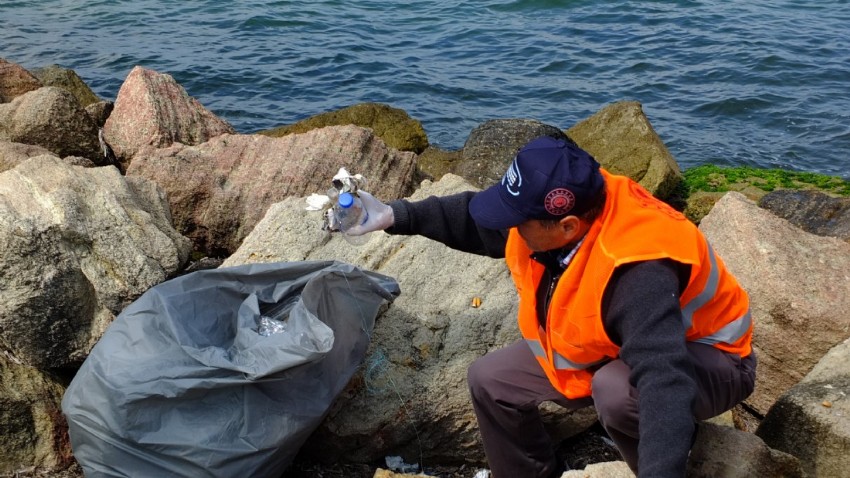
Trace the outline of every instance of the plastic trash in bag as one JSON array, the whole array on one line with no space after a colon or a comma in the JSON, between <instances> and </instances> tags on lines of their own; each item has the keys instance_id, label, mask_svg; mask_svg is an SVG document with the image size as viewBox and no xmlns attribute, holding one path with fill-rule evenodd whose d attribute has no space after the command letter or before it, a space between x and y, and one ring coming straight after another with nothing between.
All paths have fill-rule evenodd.
<instances>
[{"instance_id":1,"label":"plastic trash in bag","mask_svg":"<svg viewBox=\"0 0 850 478\"><path fill-rule=\"evenodd\" d=\"M61 406L68 421L72 448L87 477L151 477L174 476L201 477L278 477L289 466L303 443L316 428L365 357L373 326L381 307L400 294L394 279L340 262L295 262L249 265L195 272L154 286L121 313L93 349L65 393ZM263 317L278 322L282 329L262 335Z\"/></svg>"}]
</instances>

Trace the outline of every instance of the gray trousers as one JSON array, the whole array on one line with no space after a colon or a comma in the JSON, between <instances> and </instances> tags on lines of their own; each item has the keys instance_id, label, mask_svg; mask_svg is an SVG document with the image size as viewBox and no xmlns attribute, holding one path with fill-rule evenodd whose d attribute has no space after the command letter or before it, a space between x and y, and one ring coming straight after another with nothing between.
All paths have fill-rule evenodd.
<instances>
[{"instance_id":1,"label":"gray trousers","mask_svg":"<svg viewBox=\"0 0 850 478\"><path fill-rule=\"evenodd\" d=\"M593 396L581 399L568 399L553 387L525 342L521 340L504 348L491 352L475 361L468 369L468 383L489 466L494 478L531 477L547 478L557 470L557 463L554 448L545 430L537 406L544 401L552 401L571 410L594 405L600 421L632 470L637 470L638 454L638 392L629 382L630 368L621 360L615 360L598 369L593 378ZM694 413L696 419L703 420L720 414L732 408L752 392L755 378L755 353L741 360L736 357L730 361L728 354L708 345L687 343L688 351L695 368L698 390ZM730 385L729 376L738 377Z\"/></svg>"}]
</instances>

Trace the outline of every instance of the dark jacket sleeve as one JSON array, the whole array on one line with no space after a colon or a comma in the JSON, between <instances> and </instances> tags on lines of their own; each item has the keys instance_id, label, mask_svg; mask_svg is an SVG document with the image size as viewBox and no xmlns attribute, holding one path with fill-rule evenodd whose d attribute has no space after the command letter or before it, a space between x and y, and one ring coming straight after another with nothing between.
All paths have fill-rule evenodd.
<instances>
[{"instance_id":1,"label":"dark jacket sleeve","mask_svg":"<svg viewBox=\"0 0 850 478\"><path fill-rule=\"evenodd\" d=\"M481 228L474 221L468 211L469 202L476 193L470 191L442 197L432 196L422 201L412 202L405 200L394 201L389 204L393 210L395 220L394 225L385 231L390 234L411 235L420 235L439 242L457 250L503 259L507 236L507 231Z\"/></svg>"},{"instance_id":2,"label":"dark jacket sleeve","mask_svg":"<svg viewBox=\"0 0 850 478\"><path fill-rule=\"evenodd\" d=\"M687 352L684 327L679 302L680 284L685 285L690 268L670 260L656 260L627 265L617 269L605 292L603 300L603 318L605 330L613 341L621 346L620 357L631 369L630 382L638 389L640 434L638 451L640 476L655 477L685 476L686 465L694 431L693 406L697 391L694 370Z\"/></svg>"}]
</instances>

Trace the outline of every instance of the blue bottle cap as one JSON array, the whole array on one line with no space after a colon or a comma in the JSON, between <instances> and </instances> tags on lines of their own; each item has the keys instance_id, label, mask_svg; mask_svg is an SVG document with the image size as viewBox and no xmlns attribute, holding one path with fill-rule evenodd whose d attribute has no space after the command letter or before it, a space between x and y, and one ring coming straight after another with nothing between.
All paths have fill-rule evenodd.
<instances>
[{"instance_id":1,"label":"blue bottle cap","mask_svg":"<svg viewBox=\"0 0 850 478\"><path fill-rule=\"evenodd\" d=\"M338 200L338 204L343 208L349 208L354 202L354 198L352 194L347 192L339 194Z\"/></svg>"}]
</instances>

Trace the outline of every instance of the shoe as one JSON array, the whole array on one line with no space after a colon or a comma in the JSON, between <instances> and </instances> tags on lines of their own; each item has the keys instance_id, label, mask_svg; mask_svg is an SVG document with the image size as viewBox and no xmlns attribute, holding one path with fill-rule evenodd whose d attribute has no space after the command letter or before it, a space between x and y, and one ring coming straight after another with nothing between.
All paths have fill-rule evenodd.
<instances>
[{"instance_id":1,"label":"shoe","mask_svg":"<svg viewBox=\"0 0 850 478\"><path fill-rule=\"evenodd\" d=\"M559 478L566 472L571 470L570 466L569 465L566 461L560 461L559 464L558 469L557 467L553 473L552 472L551 478Z\"/></svg>"}]
</instances>

